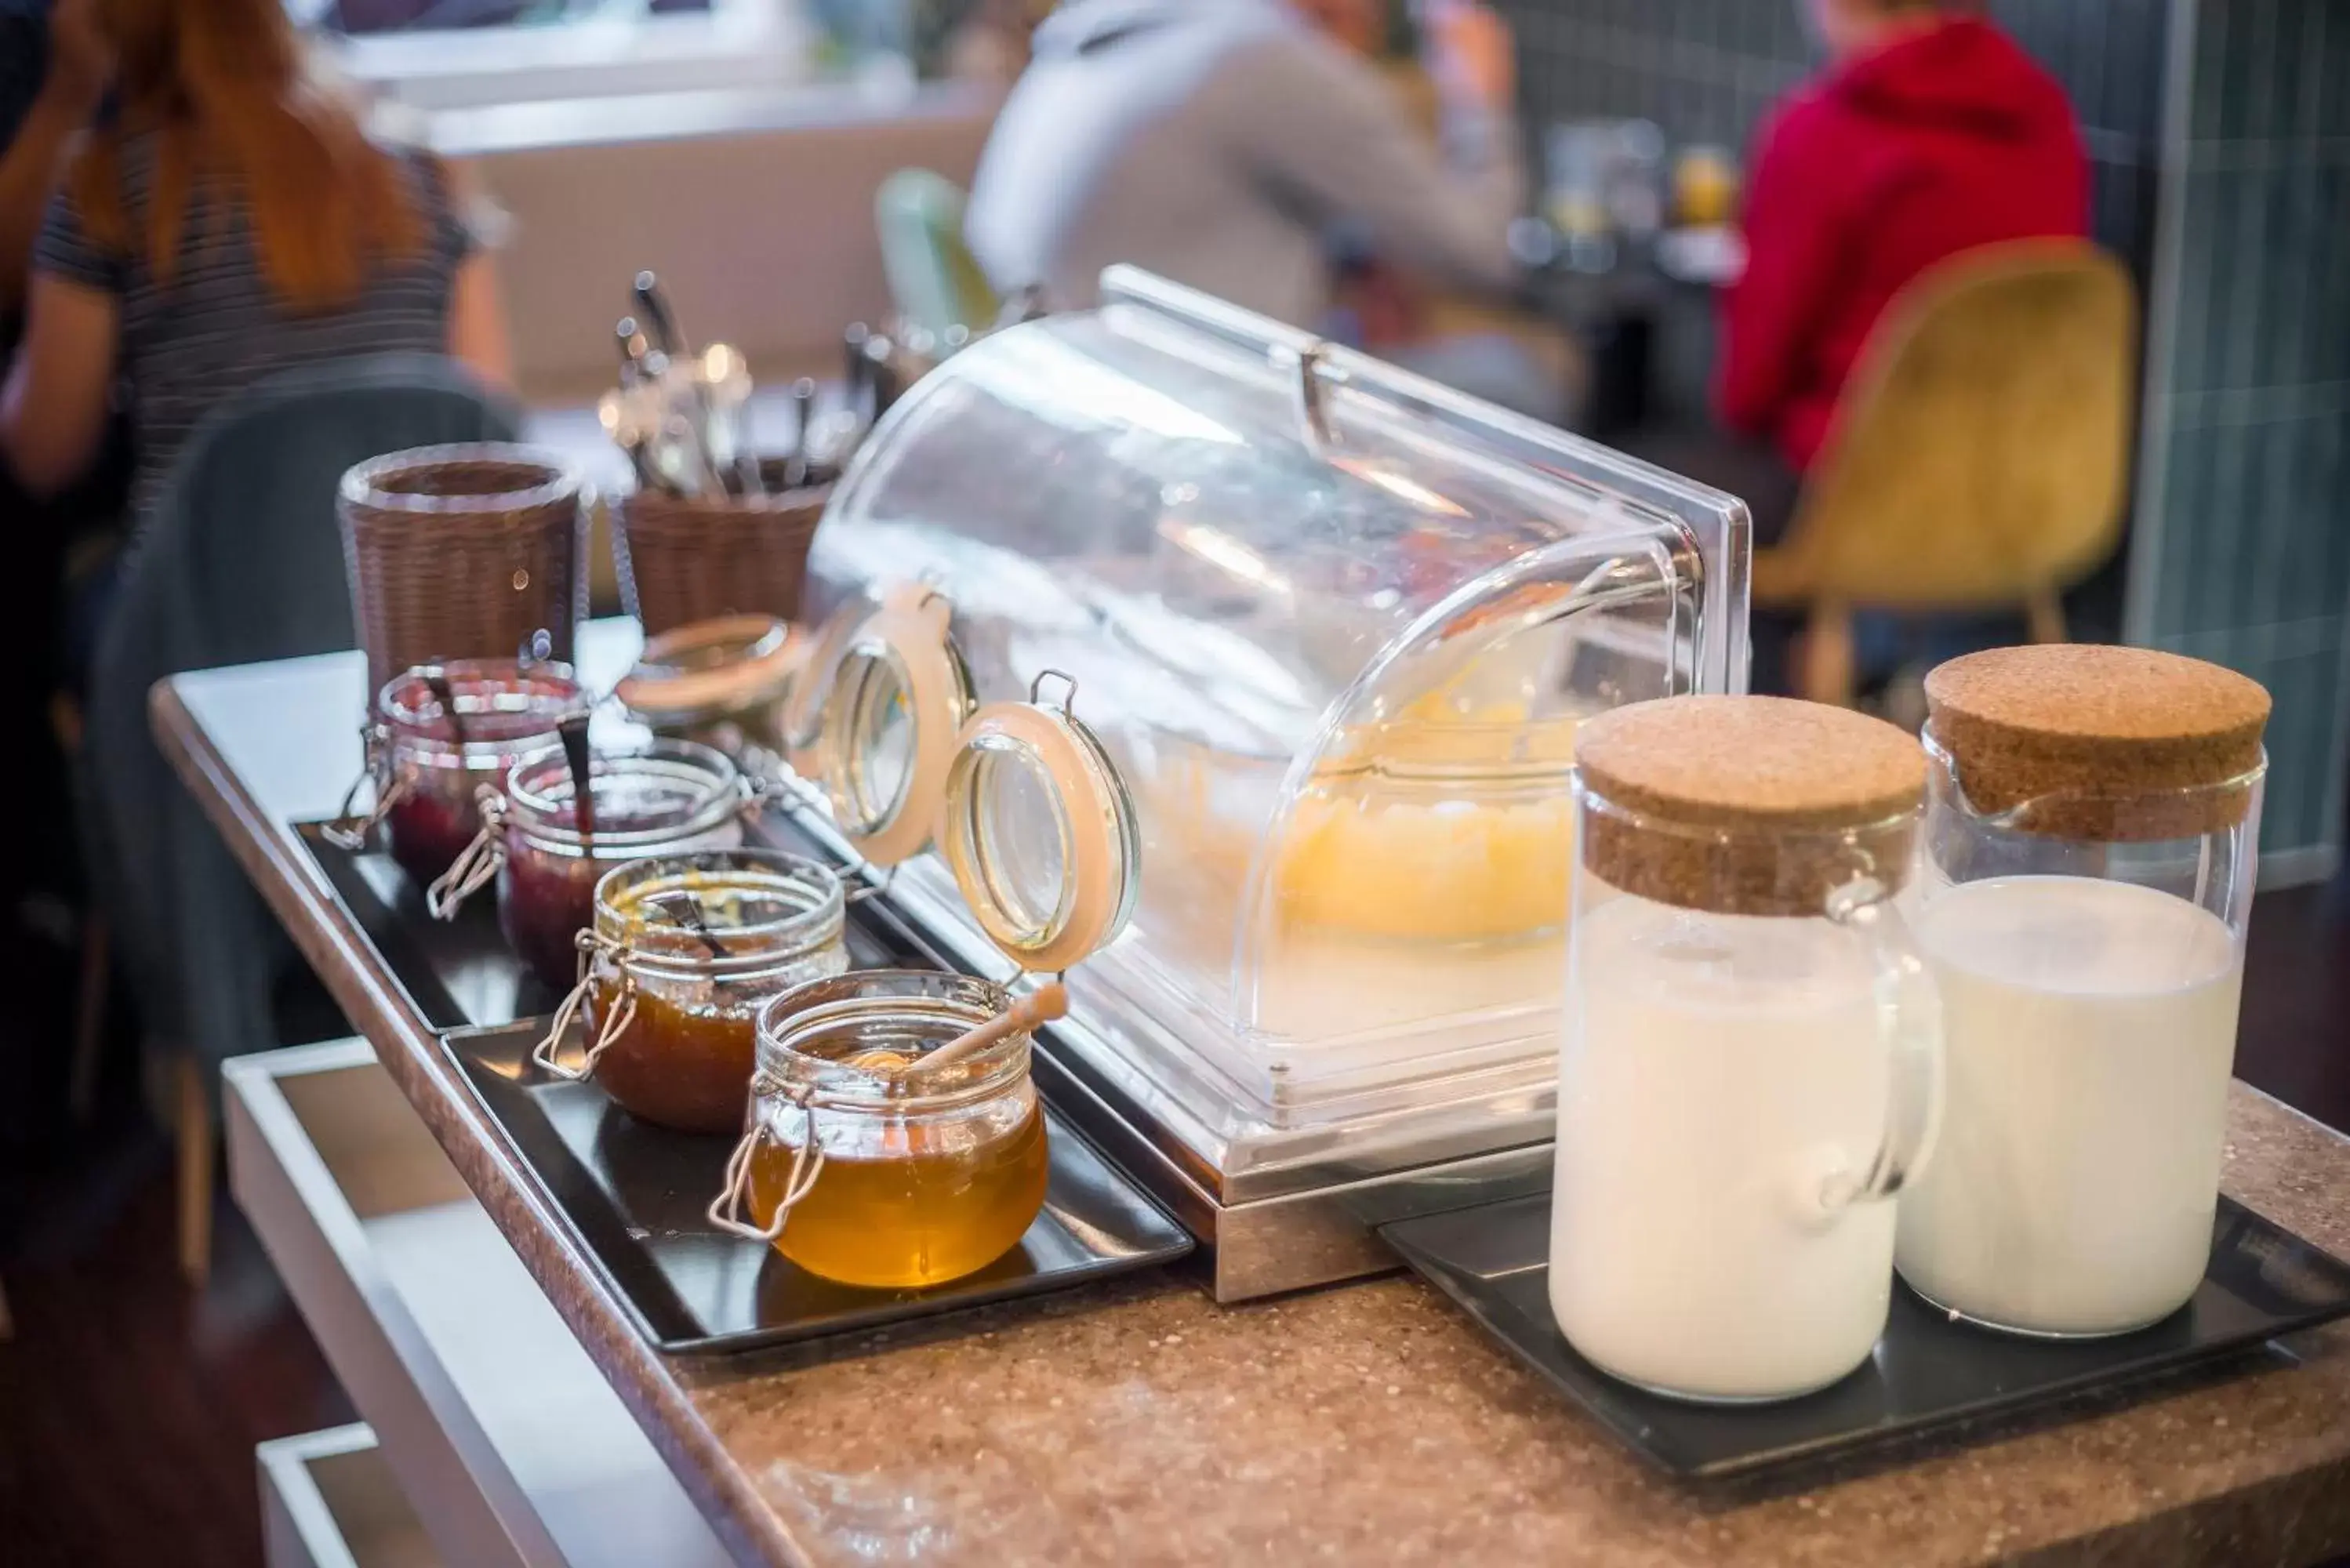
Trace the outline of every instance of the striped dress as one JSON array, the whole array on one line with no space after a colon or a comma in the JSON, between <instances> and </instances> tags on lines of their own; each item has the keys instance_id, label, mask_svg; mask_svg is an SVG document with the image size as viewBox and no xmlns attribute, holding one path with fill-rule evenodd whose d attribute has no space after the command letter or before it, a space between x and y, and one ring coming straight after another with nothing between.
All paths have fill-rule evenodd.
<instances>
[{"instance_id":1,"label":"striped dress","mask_svg":"<svg viewBox=\"0 0 2350 1568\"><path fill-rule=\"evenodd\" d=\"M326 313L296 314L273 296L261 271L243 194L199 189L185 223L176 274L167 285L156 276L143 250L125 257L94 242L68 190L55 198L35 252L34 271L114 295L119 306L118 374L132 427L135 459L130 516L134 533L151 518L158 493L188 438L206 414L276 372L356 356L392 352L446 353L453 275L473 245L436 161L418 151L399 152L427 219L427 243L418 254L376 266L360 296L348 306ZM158 149L151 135L125 139L120 162L131 234L144 235Z\"/></svg>"}]
</instances>

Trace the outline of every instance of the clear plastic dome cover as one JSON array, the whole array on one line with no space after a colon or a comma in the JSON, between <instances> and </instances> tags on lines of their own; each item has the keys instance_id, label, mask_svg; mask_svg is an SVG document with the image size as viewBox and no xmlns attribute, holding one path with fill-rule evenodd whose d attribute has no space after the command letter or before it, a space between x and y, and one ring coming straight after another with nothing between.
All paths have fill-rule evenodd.
<instances>
[{"instance_id":1,"label":"clear plastic dome cover","mask_svg":"<svg viewBox=\"0 0 2350 1568\"><path fill-rule=\"evenodd\" d=\"M1567 774L1577 721L1599 708L1678 691L1743 690L1748 561L1745 510L1731 498L1130 269L1112 269L1101 309L1033 322L983 337L919 383L876 432L841 484L812 549L810 613L848 622L910 583L945 603L957 673L979 703L1024 700L1045 680L1097 742L1131 804L1140 883L1122 933L1069 975L1079 1015L1123 1060L1215 1126L1305 1127L1526 1091L1551 1077L1573 847ZM1027 885L1049 881L1069 859L1067 824L1023 788L992 808L1041 825L995 832L1004 846L1035 845ZM899 756L917 716L900 703L874 723L876 745ZM934 851L902 874L946 885ZM816 752L857 746L834 724ZM852 640L836 632L819 644L836 660Z\"/></svg>"}]
</instances>

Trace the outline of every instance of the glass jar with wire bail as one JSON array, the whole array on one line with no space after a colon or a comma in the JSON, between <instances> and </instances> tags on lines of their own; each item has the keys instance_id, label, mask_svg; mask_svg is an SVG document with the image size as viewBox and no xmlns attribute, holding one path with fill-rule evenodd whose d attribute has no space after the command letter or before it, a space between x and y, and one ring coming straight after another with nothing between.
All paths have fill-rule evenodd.
<instances>
[{"instance_id":1,"label":"glass jar with wire bail","mask_svg":"<svg viewBox=\"0 0 2350 1568\"><path fill-rule=\"evenodd\" d=\"M658 740L646 744L588 753L588 810L583 814L569 753L559 744L517 760L503 792L484 785L478 803L482 829L468 848L428 890L428 908L436 918L451 920L475 892L495 880L500 925L512 950L541 981L557 992L576 981L578 934L591 925L598 878L621 865L648 857L733 847L742 843L743 816L757 806L761 794L724 754L694 742Z\"/></svg>"},{"instance_id":2,"label":"glass jar with wire bail","mask_svg":"<svg viewBox=\"0 0 2350 1568\"><path fill-rule=\"evenodd\" d=\"M887 1289L934 1285L983 1270L1017 1246L1045 1204L1050 1158L1043 1115L1029 1073L1033 1022L1054 1014L988 981L942 971L856 971L805 985L769 1001L760 1016L751 1114L709 1218L725 1231L769 1243L808 1272L847 1284ZM988 1037L950 1052L978 1029Z\"/></svg>"},{"instance_id":3,"label":"glass jar with wire bail","mask_svg":"<svg viewBox=\"0 0 2350 1568\"><path fill-rule=\"evenodd\" d=\"M810 1273L858 1285L900 1289L938 1283L983 1270L1019 1244L1044 1202L1051 1151L1028 1064L1034 1030L1067 1009L1057 977L1118 939L1135 908L1141 851L1129 798L1110 756L1073 710L1076 682L1057 670L1037 679L1026 700L965 707L920 699L959 691L935 597L920 597L852 644L827 700L826 778L836 803L864 801L880 807L847 836L868 860L911 854L932 837L979 930L1026 976L1020 992L962 975L907 971L863 971L802 987L770 1002L761 1017L754 1106L710 1217L723 1231L772 1244Z\"/></svg>"},{"instance_id":4,"label":"glass jar with wire bail","mask_svg":"<svg viewBox=\"0 0 2350 1568\"><path fill-rule=\"evenodd\" d=\"M597 885L592 928L577 935L577 979L533 1054L536 1064L556 1077L595 1081L619 1106L644 1121L682 1132L718 1134L740 1130L749 1099L760 1008L771 998L809 981L842 973L847 968L844 888L835 872L816 861L775 850L737 848L642 858L608 872Z\"/></svg>"},{"instance_id":5,"label":"glass jar with wire bail","mask_svg":"<svg viewBox=\"0 0 2350 1568\"><path fill-rule=\"evenodd\" d=\"M552 742L564 720L586 714L589 702L569 666L542 659L458 659L409 669L380 688L365 730L366 769L348 792L340 815L324 830L330 843L351 852L362 849L377 825L382 825L390 856L420 885L431 883L454 862L481 829L476 793L484 785L503 789L515 762ZM363 814L354 806L362 784L372 784L373 805Z\"/></svg>"}]
</instances>

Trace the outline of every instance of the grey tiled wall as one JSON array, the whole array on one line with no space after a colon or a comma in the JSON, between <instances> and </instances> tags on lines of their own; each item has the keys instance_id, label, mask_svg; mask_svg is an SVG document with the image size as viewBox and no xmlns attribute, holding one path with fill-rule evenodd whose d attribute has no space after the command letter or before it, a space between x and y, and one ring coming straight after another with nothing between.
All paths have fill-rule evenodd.
<instances>
[{"instance_id":1,"label":"grey tiled wall","mask_svg":"<svg viewBox=\"0 0 2350 1568\"><path fill-rule=\"evenodd\" d=\"M2147 420L2126 628L2130 639L2223 661L2264 681L2276 699L2263 844L2291 869L2314 873L2340 845L2345 708L2350 706L2350 5L2336 0L2177 0L2180 26L2191 28L2191 47L2179 52L2158 275L2160 285L2148 344Z\"/></svg>"}]
</instances>

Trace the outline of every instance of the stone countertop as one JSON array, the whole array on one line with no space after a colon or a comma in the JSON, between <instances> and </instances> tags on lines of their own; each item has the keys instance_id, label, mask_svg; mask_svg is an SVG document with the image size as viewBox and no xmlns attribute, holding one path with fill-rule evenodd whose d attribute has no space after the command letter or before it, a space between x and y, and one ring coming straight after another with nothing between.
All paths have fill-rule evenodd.
<instances>
[{"instance_id":1,"label":"stone countertop","mask_svg":"<svg viewBox=\"0 0 2350 1568\"><path fill-rule=\"evenodd\" d=\"M2085 1404L2067 1423L2006 1427L1758 1490L1694 1490L1658 1477L1519 1367L1429 1288L1405 1276L1226 1308L1171 1277L1150 1276L821 1346L733 1358L665 1357L638 1340L509 1156L364 937L352 927L288 825L331 815L357 768L363 674L356 654L182 676L157 690L154 718L161 743L276 911L575 1333L737 1557L747 1563L1401 1562L1655 1564L1887 1563L2306 1563L2350 1551L2350 1323L2299 1337L2300 1365L2176 1383L2128 1403ZM2350 1142L2240 1084L2231 1103L2227 1191L2339 1255L2350 1255ZM591 680L607 680L631 657L634 628L593 627L580 659Z\"/></svg>"}]
</instances>

